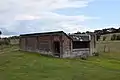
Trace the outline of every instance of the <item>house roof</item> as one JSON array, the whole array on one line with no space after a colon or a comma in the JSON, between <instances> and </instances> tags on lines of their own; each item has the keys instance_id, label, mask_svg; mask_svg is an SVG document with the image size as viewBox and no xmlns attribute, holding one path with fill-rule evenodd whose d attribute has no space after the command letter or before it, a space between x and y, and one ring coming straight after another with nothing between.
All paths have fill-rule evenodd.
<instances>
[{"instance_id":1,"label":"house roof","mask_svg":"<svg viewBox=\"0 0 120 80\"><path fill-rule=\"evenodd\" d=\"M74 41L90 41L90 35L88 34L72 34L70 35L69 35L73 40Z\"/></svg>"},{"instance_id":2,"label":"house roof","mask_svg":"<svg viewBox=\"0 0 120 80\"><path fill-rule=\"evenodd\" d=\"M62 33L70 39L72 40L73 39L64 32L62 31L56 31L54 32L48 32L38 33L26 34L21 34L20 36L26 37L28 36L32 36L45 35L51 35L62 34Z\"/></svg>"}]
</instances>

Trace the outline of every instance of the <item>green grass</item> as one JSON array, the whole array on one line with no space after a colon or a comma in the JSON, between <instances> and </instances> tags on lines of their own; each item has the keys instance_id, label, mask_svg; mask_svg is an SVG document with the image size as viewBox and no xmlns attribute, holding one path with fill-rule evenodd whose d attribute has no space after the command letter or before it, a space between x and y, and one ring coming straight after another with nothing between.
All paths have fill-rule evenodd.
<instances>
[{"instance_id":1,"label":"green grass","mask_svg":"<svg viewBox=\"0 0 120 80\"><path fill-rule=\"evenodd\" d=\"M41 56L42 55L27 52L23 52L18 50L17 46L4 46L1 48L0 46L0 80L120 80L120 54L118 53L103 53L98 57L91 57L87 60L75 59L62 59L49 57Z\"/></svg>"}]
</instances>

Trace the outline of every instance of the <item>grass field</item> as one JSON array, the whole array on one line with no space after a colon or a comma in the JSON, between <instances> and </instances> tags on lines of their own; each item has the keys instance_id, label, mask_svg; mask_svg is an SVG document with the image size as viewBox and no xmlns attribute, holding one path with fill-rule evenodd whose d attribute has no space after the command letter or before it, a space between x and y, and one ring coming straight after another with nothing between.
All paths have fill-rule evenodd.
<instances>
[{"instance_id":1,"label":"grass field","mask_svg":"<svg viewBox=\"0 0 120 80\"><path fill-rule=\"evenodd\" d=\"M120 80L120 54L118 53L101 53L99 57L91 57L87 60L75 59L61 59L49 57L42 56L38 54L31 53L19 51L18 47L16 46L4 46L1 48L0 46L0 80Z\"/></svg>"}]
</instances>

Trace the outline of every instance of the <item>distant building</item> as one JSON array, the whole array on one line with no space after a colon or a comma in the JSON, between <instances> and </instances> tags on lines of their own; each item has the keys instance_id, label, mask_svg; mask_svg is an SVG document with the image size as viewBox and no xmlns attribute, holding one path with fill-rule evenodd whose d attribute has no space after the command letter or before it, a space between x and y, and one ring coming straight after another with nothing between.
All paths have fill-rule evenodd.
<instances>
[{"instance_id":1,"label":"distant building","mask_svg":"<svg viewBox=\"0 0 120 80\"><path fill-rule=\"evenodd\" d=\"M92 56L92 53L96 52L95 51L96 45L95 47L96 43L95 36L94 34L76 34L68 35L62 31L59 31L55 32L50 32L42 33L28 34L20 35L20 49L24 51L34 52L38 52L38 53L50 55L55 56L57 56L61 58L72 57L78 57L84 54L88 56Z\"/></svg>"}]
</instances>

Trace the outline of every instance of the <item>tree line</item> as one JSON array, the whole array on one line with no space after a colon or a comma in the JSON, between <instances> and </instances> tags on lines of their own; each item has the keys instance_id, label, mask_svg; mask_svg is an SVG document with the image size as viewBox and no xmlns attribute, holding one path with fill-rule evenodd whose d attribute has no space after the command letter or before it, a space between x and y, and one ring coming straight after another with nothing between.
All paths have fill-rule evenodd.
<instances>
[{"instance_id":1,"label":"tree line","mask_svg":"<svg viewBox=\"0 0 120 80\"><path fill-rule=\"evenodd\" d=\"M98 30L94 30L94 32L87 31L85 32L79 32L79 31L73 34L81 34L92 33L96 34L97 38L97 42L100 38L102 34L103 35L113 33L120 33L120 28L116 29L117 28L104 28L106 29ZM120 35L118 35L114 34L111 39L112 40L120 40ZM106 39L104 35L103 40L105 40Z\"/></svg>"},{"instance_id":2,"label":"tree line","mask_svg":"<svg viewBox=\"0 0 120 80\"><path fill-rule=\"evenodd\" d=\"M8 45L10 44L10 40L13 39L19 39L20 36L12 36L10 37L1 38L0 36L0 45L5 45L3 44ZM2 35L2 31L0 31L0 35Z\"/></svg>"},{"instance_id":3,"label":"tree line","mask_svg":"<svg viewBox=\"0 0 120 80\"><path fill-rule=\"evenodd\" d=\"M81 32L79 31L73 34L80 34L93 33L97 35L97 40L99 40L101 36L101 35L113 33L120 33L120 28L116 29L118 28L107 28L100 30L96 30L93 32L88 31L84 32ZM117 36L113 35L111 39L111 40L118 39L119 39L119 36L115 35ZM19 36L11 36L13 37L8 37L11 39L19 39ZM0 31L0 36L2 33L2 31Z\"/></svg>"},{"instance_id":4,"label":"tree line","mask_svg":"<svg viewBox=\"0 0 120 80\"><path fill-rule=\"evenodd\" d=\"M120 33L120 28L116 29L117 28L104 28L106 29L99 30L95 30L94 32L97 36L97 40L99 40L102 34L103 35L113 33ZM120 35L118 35L114 34L113 36L112 34L111 40L120 40ZM103 40L105 40L105 36L104 35Z\"/></svg>"}]
</instances>

